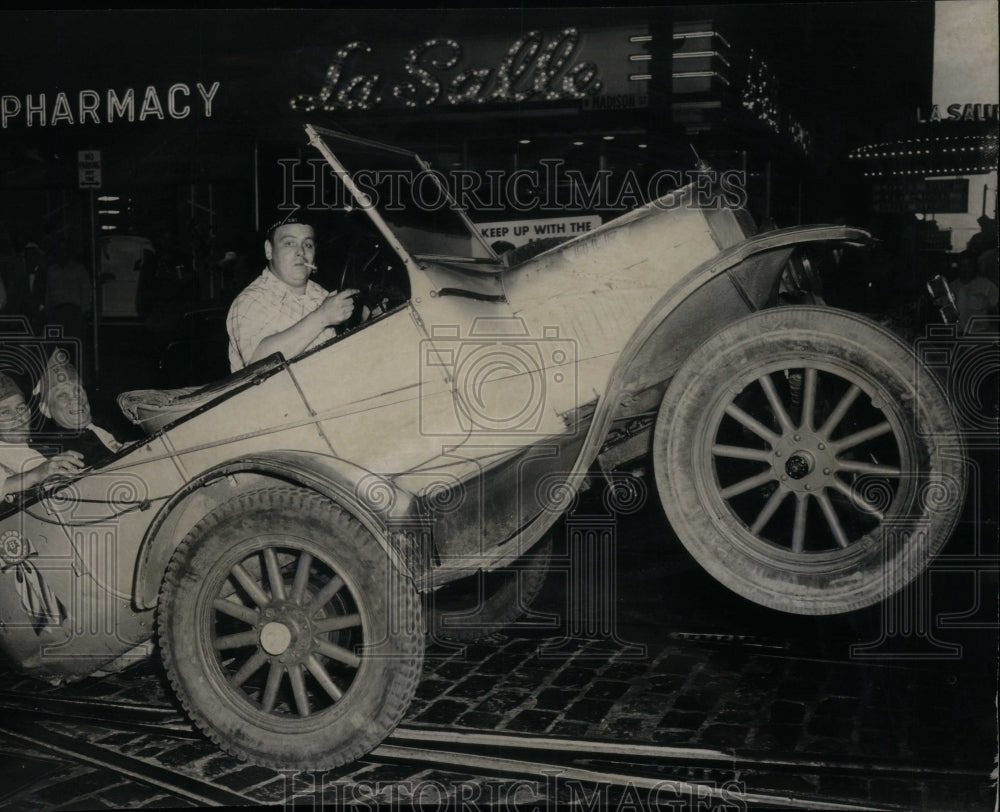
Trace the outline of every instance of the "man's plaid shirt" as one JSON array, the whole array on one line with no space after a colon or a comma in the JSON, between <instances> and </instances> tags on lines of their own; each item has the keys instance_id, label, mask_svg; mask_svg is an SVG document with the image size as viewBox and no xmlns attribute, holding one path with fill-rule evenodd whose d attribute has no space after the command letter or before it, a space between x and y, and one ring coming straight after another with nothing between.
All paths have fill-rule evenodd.
<instances>
[{"instance_id":1,"label":"man's plaid shirt","mask_svg":"<svg viewBox=\"0 0 1000 812\"><path fill-rule=\"evenodd\" d=\"M298 295L266 267L262 274L244 289L234 301L227 315L227 329L229 336L229 358L232 372L241 369L247 365L258 345L267 337L288 329L317 308L329 293L321 286L309 279L304 295ZM336 332L333 327L326 327L308 346L306 350L335 336Z\"/></svg>"}]
</instances>

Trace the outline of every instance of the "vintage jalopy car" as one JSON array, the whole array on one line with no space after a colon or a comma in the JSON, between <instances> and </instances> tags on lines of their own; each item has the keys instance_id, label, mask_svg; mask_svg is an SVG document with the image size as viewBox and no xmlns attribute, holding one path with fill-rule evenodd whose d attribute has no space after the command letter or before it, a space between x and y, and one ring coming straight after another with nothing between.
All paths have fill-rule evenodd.
<instances>
[{"instance_id":1,"label":"vintage jalopy car","mask_svg":"<svg viewBox=\"0 0 1000 812\"><path fill-rule=\"evenodd\" d=\"M196 725L230 754L277 768L325 768L356 759L378 745L402 718L419 680L428 632L464 636L513 618L529 598L531 571L521 569L521 595L505 581L471 610L444 618L430 597L459 582L506 569L548 544L547 533L588 477L613 476L639 458L649 459L669 525L698 562L730 589L771 608L802 614L840 613L871 605L914 579L948 540L962 507L966 477L960 432L941 385L904 341L866 317L824 304L821 271L837 275L837 259L871 237L842 225L796 227L757 235L747 213L686 187L515 265L502 260L458 207L407 206L405 187L389 204L376 206L374 177L425 170L416 154L308 126L306 135L353 197L353 212L379 235L379 253L350 271L370 318L296 358L270 357L200 389L124 393L118 403L146 435L94 468L8 502L0 513L0 651L21 672L63 681L120 668L156 635L171 684Z\"/></svg>"}]
</instances>

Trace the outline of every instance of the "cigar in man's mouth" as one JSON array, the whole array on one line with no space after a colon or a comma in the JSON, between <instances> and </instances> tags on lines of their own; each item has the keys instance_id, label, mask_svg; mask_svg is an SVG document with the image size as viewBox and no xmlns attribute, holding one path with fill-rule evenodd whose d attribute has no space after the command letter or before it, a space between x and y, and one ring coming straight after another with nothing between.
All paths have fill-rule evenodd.
<instances>
[{"instance_id":1,"label":"cigar in man's mouth","mask_svg":"<svg viewBox=\"0 0 1000 812\"><path fill-rule=\"evenodd\" d=\"M303 264L308 268L312 270L313 270L317 269L317 265L307 262L304 261Z\"/></svg>"}]
</instances>

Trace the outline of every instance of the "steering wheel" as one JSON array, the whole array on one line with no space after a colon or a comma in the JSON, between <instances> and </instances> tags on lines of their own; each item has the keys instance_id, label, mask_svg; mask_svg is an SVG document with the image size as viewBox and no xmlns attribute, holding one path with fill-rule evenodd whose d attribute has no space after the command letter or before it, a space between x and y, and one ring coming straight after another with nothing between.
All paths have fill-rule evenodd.
<instances>
[{"instance_id":1,"label":"steering wheel","mask_svg":"<svg viewBox=\"0 0 1000 812\"><path fill-rule=\"evenodd\" d=\"M341 288L355 288L360 291L355 297L355 308L351 317L340 325L340 329L349 329L406 301L408 297L394 282L394 277L398 277L399 271L395 270L391 252L385 251L380 241L368 246L368 252L353 252L345 267Z\"/></svg>"}]
</instances>

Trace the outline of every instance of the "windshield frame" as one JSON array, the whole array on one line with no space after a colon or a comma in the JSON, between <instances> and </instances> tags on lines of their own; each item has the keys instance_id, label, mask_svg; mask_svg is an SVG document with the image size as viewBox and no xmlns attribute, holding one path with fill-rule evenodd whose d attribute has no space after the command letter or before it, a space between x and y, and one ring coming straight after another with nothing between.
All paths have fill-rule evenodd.
<instances>
[{"instance_id":1,"label":"windshield frame","mask_svg":"<svg viewBox=\"0 0 1000 812\"><path fill-rule=\"evenodd\" d=\"M358 207L364 210L378 230L409 268L416 265L413 258L434 261L455 261L466 263L502 264L502 260L487 242L463 209L457 203L445 185L440 182L438 176L418 154L412 151L306 123L305 128L310 144L318 149L351 195ZM412 160L436 185L451 212L458 216L470 239L479 245L485 253L485 257L451 254L410 252L395 231L387 222L373 201L357 186L351 173L337 157L328 142L344 142L353 146L367 147L388 152L394 155Z\"/></svg>"}]
</instances>

